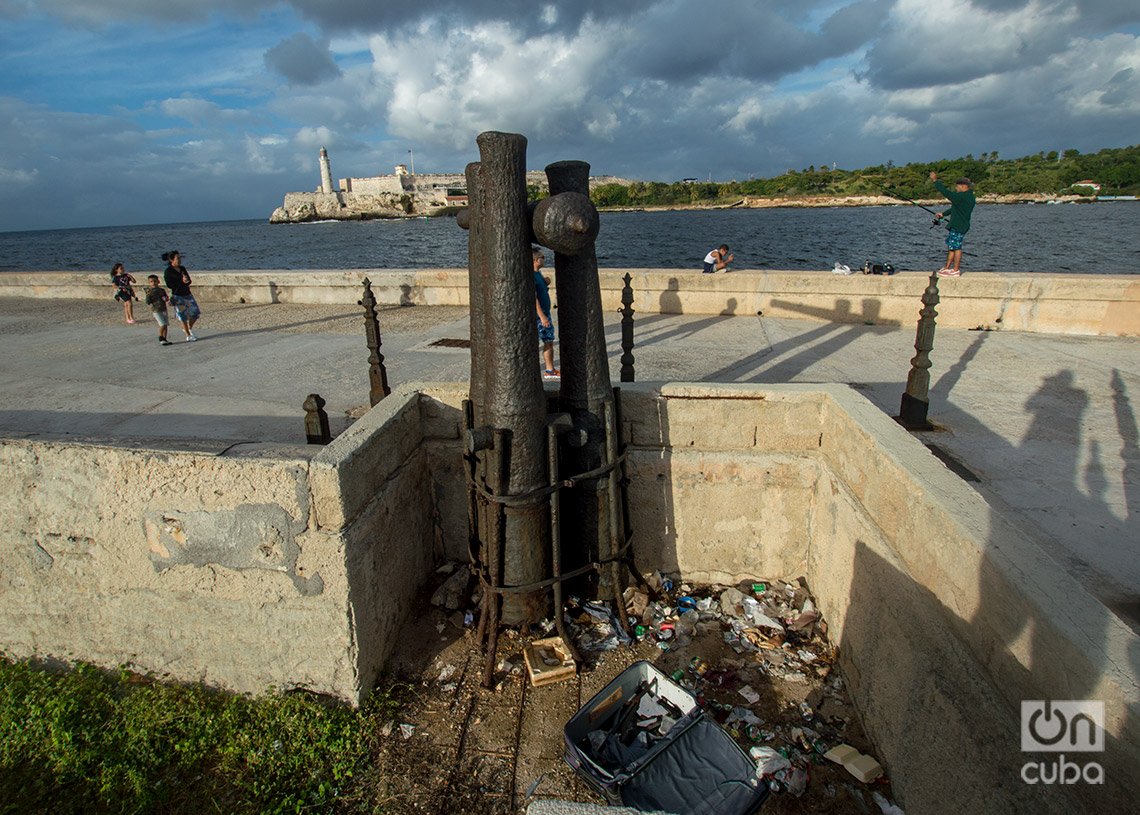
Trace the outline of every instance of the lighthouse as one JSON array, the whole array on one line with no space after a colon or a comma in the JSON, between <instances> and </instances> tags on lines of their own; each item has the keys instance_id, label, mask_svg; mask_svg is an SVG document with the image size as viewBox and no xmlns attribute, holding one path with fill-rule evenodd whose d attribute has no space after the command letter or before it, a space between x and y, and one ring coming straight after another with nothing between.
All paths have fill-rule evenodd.
<instances>
[{"instance_id":1,"label":"lighthouse","mask_svg":"<svg viewBox=\"0 0 1140 815\"><path fill-rule=\"evenodd\" d=\"M326 149L323 146L320 151L321 192L327 194L333 193L333 189L330 164Z\"/></svg>"}]
</instances>

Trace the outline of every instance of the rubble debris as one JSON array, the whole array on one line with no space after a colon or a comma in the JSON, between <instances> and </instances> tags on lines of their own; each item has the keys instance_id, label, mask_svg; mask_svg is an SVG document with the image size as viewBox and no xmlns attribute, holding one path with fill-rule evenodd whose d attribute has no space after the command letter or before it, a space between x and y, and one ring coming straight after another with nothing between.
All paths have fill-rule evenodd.
<instances>
[{"instance_id":1,"label":"rubble debris","mask_svg":"<svg viewBox=\"0 0 1140 815\"><path fill-rule=\"evenodd\" d=\"M431 598L431 604L442 607L449 611L456 611L463 607L465 603L468 585L470 581L470 573L467 566L461 564L452 571L449 577L440 585Z\"/></svg>"}]
</instances>

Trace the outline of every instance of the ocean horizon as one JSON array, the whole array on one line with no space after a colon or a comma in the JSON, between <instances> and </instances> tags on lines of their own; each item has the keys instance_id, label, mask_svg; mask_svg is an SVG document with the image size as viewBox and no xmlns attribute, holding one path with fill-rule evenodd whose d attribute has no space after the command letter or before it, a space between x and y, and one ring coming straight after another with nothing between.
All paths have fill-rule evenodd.
<instances>
[{"instance_id":1,"label":"ocean horizon","mask_svg":"<svg viewBox=\"0 0 1140 815\"><path fill-rule=\"evenodd\" d=\"M122 261L133 274L162 269L161 254L177 248L192 271L449 268L467 266L467 235L451 217L364 221L325 221L300 224L270 224L265 220L216 221L0 232L0 272L70 271L99 273ZM604 268L699 269L704 255L713 247L726 242L735 254L737 269L829 270L838 262L857 269L867 261L892 264L898 270L937 269L945 259L945 229L932 226L929 214L913 206L870 206L862 207L628 211L602 212L597 248L598 265ZM1122 201L1087 204L1041 205L979 205L965 244L964 270L1019 273L1140 274L1140 202Z\"/></svg>"}]
</instances>

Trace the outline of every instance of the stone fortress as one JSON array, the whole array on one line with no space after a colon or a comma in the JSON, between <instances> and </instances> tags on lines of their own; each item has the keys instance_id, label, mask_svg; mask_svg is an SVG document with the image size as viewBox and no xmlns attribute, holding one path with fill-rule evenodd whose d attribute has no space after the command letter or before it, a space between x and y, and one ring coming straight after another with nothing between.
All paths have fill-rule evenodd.
<instances>
[{"instance_id":1,"label":"stone fortress","mask_svg":"<svg viewBox=\"0 0 1140 815\"><path fill-rule=\"evenodd\" d=\"M369 220L373 219L429 217L454 214L457 209L467 206L466 178L462 173L433 173L417 175L404 164L395 165L393 174L362 177L344 177L333 184L330 161L326 148L322 147L319 156L320 186L311 192L286 192L283 205L275 209L269 219L270 223L300 223L327 220ZM526 184L544 191L548 188L546 174L541 171L526 172ZM610 176L590 177L590 188L607 183L631 183L627 180Z\"/></svg>"}]
</instances>

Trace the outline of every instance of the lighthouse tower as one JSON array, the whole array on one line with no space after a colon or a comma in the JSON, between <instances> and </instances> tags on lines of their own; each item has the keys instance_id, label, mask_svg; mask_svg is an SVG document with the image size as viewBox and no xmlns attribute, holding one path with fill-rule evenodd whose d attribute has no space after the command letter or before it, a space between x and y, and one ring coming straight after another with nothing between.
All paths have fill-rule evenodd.
<instances>
[{"instance_id":1,"label":"lighthouse tower","mask_svg":"<svg viewBox=\"0 0 1140 815\"><path fill-rule=\"evenodd\" d=\"M334 191L332 183L330 163L326 149L323 146L320 151L321 193L330 194Z\"/></svg>"}]
</instances>

